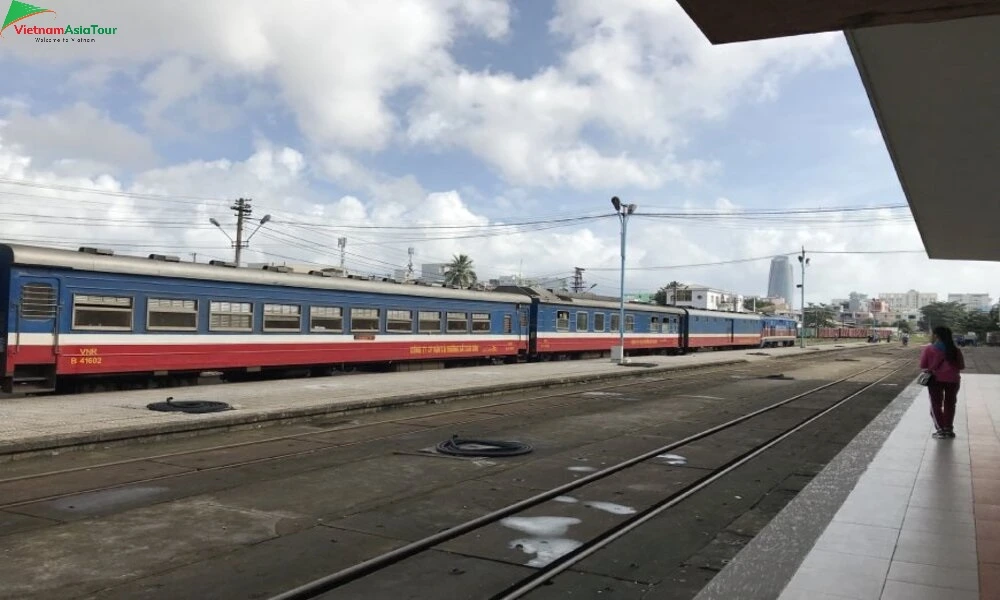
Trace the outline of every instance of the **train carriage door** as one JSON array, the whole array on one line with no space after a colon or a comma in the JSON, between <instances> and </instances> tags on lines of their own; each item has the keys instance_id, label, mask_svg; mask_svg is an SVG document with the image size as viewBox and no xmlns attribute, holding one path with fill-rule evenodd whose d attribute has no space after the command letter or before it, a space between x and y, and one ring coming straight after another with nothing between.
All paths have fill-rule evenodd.
<instances>
[{"instance_id":1,"label":"train carriage door","mask_svg":"<svg viewBox=\"0 0 1000 600\"><path fill-rule=\"evenodd\" d=\"M15 386L26 391L40 391L52 389L55 383L55 366L59 342L58 323L59 281L54 278L18 276L13 283L15 303L12 307L14 330L8 334L3 384L5 391L10 391Z\"/></svg>"},{"instance_id":2,"label":"train carriage door","mask_svg":"<svg viewBox=\"0 0 1000 600\"><path fill-rule=\"evenodd\" d=\"M735 325L736 319L728 319L728 324L729 342L732 343L735 341Z\"/></svg>"},{"instance_id":3,"label":"train carriage door","mask_svg":"<svg viewBox=\"0 0 1000 600\"><path fill-rule=\"evenodd\" d=\"M45 357L52 363L58 353L58 314L59 280L52 278L28 277L18 277L16 286L19 291L16 308L17 314L14 339L14 351L19 352L23 346L29 346L33 348L32 356Z\"/></svg>"}]
</instances>

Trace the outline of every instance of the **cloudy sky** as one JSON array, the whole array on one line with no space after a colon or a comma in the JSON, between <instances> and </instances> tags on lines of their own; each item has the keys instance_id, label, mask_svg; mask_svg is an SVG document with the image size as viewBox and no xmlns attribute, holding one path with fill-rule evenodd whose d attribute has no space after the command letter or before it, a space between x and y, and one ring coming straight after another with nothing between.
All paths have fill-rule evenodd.
<instances>
[{"instance_id":1,"label":"cloudy sky","mask_svg":"<svg viewBox=\"0 0 1000 600\"><path fill-rule=\"evenodd\" d=\"M500 275L569 276L577 266L597 292L617 293L620 225L611 212L611 195L639 205L628 230L628 291L654 290L672 280L708 284L747 294L765 294L770 256L806 249L813 257L807 276L807 301L826 301L854 290L874 295L885 291L1000 292L1000 267L988 263L928 261L841 33L713 47L672 0L387 0L155 2L47 0L35 3L56 11L24 19L22 26L98 25L118 29L91 42L41 43L8 27L0 40L0 238L63 248L98 244L125 253L166 252L189 260L232 259L229 239L207 221L214 216L233 233L232 199L253 198L254 216L273 215L252 239L243 260L339 264L338 237L347 237L346 262L351 270L384 274L406 266L408 246L416 249L415 263L445 262L456 252L471 255L481 279Z\"/></svg>"}]
</instances>

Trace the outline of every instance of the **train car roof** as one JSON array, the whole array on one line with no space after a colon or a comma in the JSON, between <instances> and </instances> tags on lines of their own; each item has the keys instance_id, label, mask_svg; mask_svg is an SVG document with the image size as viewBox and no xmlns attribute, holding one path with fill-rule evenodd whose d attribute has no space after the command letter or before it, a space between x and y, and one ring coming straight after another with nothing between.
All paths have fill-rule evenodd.
<instances>
[{"instance_id":1,"label":"train car roof","mask_svg":"<svg viewBox=\"0 0 1000 600\"><path fill-rule=\"evenodd\" d=\"M720 311L706 310L701 309L685 308L686 312L690 315L696 316L717 317L722 317L740 320L759 320L762 316L755 313L744 313Z\"/></svg>"},{"instance_id":2,"label":"train car roof","mask_svg":"<svg viewBox=\"0 0 1000 600\"><path fill-rule=\"evenodd\" d=\"M593 297L581 294L576 294L526 286L501 286L496 290L518 294L523 294L537 299L541 302L546 304L586 308L603 308L612 309L616 311L620 309L620 302L616 299L610 299L606 297ZM648 304L625 302L626 311L642 311L681 315L685 312L680 307L676 307Z\"/></svg>"},{"instance_id":3,"label":"train car roof","mask_svg":"<svg viewBox=\"0 0 1000 600\"><path fill-rule=\"evenodd\" d=\"M479 291L354 279L343 277L326 277L299 273L249 269L197 263L173 262L133 256L117 256L16 244L0 244L0 251L5 261L15 265L38 266L84 271L237 283L401 295L419 297L517 303L530 303L530 297L512 293Z\"/></svg>"}]
</instances>

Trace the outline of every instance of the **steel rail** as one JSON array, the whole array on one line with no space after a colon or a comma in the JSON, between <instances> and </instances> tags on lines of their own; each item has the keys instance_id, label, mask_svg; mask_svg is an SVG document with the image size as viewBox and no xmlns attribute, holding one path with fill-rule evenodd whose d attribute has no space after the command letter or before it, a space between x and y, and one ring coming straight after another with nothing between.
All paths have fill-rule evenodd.
<instances>
[{"instance_id":1,"label":"steel rail","mask_svg":"<svg viewBox=\"0 0 1000 600\"><path fill-rule=\"evenodd\" d=\"M679 447L697 441L798 400L872 371L883 368L888 364L909 359L898 359L856 372L846 377L830 382L679 440L652 450L575 480L421 539L271 597L267 600L306 600L371 574L440 544L562 495Z\"/></svg>"},{"instance_id":2,"label":"steel rail","mask_svg":"<svg viewBox=\"0 0 1000 600\"><path fill-rule=\"evenodd\" d=\"M623 524L605 532L535 573L491 598L489 600L516 600L549 581L557 575L631 532L645 523L690 497L794 434L875 386L898 371L901 366L889 373L814 415L807 418L791 429L776 436L756 449L735 458L706 477L631 518Z\"/></svg>"}]
</instances>

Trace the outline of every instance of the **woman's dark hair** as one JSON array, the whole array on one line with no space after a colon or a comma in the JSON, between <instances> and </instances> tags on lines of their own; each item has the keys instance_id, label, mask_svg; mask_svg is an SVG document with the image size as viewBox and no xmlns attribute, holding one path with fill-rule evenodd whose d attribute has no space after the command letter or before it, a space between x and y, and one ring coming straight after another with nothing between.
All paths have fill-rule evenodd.
<instances>
[{"instance_id":1,"label":"woman's dark hair","mask_svg":"<svg viewBox=\"0 0 1000 600\"><path fill-rule=\"evenodd\" d=\"M945 347L945 355L947 362L956 363L958 359L958 355L959 351L954 341L952 332L950 328L944 326L934 327L933 332Z\"/></svg>"}]
</instances>

